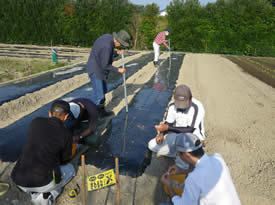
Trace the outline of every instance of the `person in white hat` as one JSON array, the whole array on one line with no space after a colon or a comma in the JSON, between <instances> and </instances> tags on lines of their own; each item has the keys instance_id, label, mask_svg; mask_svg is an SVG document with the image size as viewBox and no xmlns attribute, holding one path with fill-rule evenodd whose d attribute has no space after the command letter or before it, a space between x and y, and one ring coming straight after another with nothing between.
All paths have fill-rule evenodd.
<instances>
[{"instance_id":1,"label":"person in white hat","mask_svg":"<svg viewBox=\"0 0 275 205\"><path fill-rule=\"evenodd\" d=\"M85 141L85 137L89 136L95 132L97 127L98 119L98 111L96 105L90 100L86 98L77 98L69 102L70 108L70 113L65 123L65 126L73 131L80 128L80 122L86 120L88 120L88 124L89 124L88 128L81 132L80 135L74 135L73 138L74 143L79 142L81 143Z\"/></svg>"},{"instance_id":2,"label":"person in white hat","mask_svg":"<svg viewBox=\"0 0 275 205\"><path fill-rule=\"evenodd\" d=\"M197 135L201 141L205 140L204 127L204 122L205 111L203 106L201 102L196 99L192 97L191 91L189 87L185 85L180 85L176 87L174 95L174 102L169 105L167 115L165 122L155 126L156 130L160 132L158 136L149 141L148 147L151 151L155 152L159 155L176 158L176 162L181 162L176 155L177 154L175 144L176 137L181 133L193 133ZM180 168L189 169L189 165L185 163L176 163Z\"/></svg>"},{"instance_id":3,"label":"person in white hat","mask_svg":"<svg viewBox=\"0 0 275 205\"><path fill-rule=\"evenodd\" d=\"M193 134L189 133L183 133L178 135L175 142L176 150L181 160L195 168L190 172L185 181L182 196L176 195L172 187L172 181L170 177L170 170L164 174L161 178L162 183L167 186L169 194L171 197L174 205L241 205L241 203L232 180L229 169L226 164L223 158L220 154L215 154L208 156L204 151L201 143L199 137Z\"/></svg>"}]
</instances>

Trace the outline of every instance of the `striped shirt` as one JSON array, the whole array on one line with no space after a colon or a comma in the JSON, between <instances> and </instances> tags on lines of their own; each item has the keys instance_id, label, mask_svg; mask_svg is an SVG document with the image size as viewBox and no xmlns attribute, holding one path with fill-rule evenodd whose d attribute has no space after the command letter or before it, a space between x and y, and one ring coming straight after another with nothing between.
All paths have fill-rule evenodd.
<instances>
[{"instance_id":1,"label":"striped shirt","mask_svg":"<svg viewBox=\"0 0 275 205\"><path fill-rule=\"evenodd\" d=\"M189 109L184 112L178 111L174 103L170 104L168 110L167 116L166 118L166 122L170 124L173 124L174 127L192 127L196 129L192 133L195 134L201 139L199 140L205 140L205 134L204 125L203 123L205 114L205 110L201 102L194 98L192 98L192 103Z\"/></svg>"},{"instance_id":2,"label":"striped shirt","mask_svg":"<svg viewBox=\"0 0 275 205\"><path fill-rule=\"evenodd\" d=\"M160 45L167 42L165 39L166 35L165 36L165 31L159 33L158 34L155 39L154 42L158 44L159 45Z\"/></svg>"}]
</instances>

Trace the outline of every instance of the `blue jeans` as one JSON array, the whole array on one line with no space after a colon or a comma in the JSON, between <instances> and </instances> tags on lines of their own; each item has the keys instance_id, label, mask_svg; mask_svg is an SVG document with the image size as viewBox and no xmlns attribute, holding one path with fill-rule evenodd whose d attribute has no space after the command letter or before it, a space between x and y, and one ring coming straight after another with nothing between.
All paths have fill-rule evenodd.
<instances>
[{"instance_id":1,"label":"blue jeans","mask_svg":"<svg viewBox=\"0 0 275 205\"><path fill-rule=\"evenodd\" d=\"M92 73L87 74L89 75L90 80L93 90L93 97L92 101L98 106L98 105L106 103L105 102L105 93L107 93L107 85L105 80L101 80L96 78Z\"/></svg>"}]
</instances>

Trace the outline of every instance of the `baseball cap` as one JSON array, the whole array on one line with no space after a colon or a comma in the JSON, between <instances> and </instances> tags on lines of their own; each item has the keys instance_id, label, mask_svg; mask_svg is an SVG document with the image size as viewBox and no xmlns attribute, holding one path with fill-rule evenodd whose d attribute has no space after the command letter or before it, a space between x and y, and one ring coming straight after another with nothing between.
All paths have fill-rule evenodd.
<instances>
[{"instance_id":1,"label":"baseball cap","mask_svg":"<svg viewBox=\"0 0 275 205\"><path fill-rule=\"evenodd\" d=\"M80 113L80 105L76 104L78 103L70 102L69 104L70 106L70 110L72 113L75 119L77 119Z\"/></svg>"},{"instance_id":2,"label":"baseball cap","mask_svg":"<svg viewBox=\"0 0 275 205\"><path fill-rule=\"evenodd\" d=\"M189 107L190 105L190 99L192 98L192 94L190 88L188 86L184 85L180 85L176 87L174 95L174 101L177 108L181 109L185 109Z\"/></svg>"},{"instance_id":3,"label":"baseball cap","mask_svg":"<svg viewBox=\"0 0 275 205\"><path fill-rule=\"evenodd\" d=\"M54 101L52 105L51 104L51 108L50 111L53 112L59 112L68 113L70 112L70 108L69 104L65 101L61 100L58 100Z\"/></svg>"},{"instance_id":4,"label":"baseball cap","mask_svg":"<svg viewBox=\"0 0 275 205\"><path fill-rule=\"evenodd\" d=\"M200 142L200 139L195 135L191 133L182 133L178 135L177 135L175 143L176 147L176 150L179 152L191 152L196 150L203 146L202 145Z\"/></svg>"}]
</instances>

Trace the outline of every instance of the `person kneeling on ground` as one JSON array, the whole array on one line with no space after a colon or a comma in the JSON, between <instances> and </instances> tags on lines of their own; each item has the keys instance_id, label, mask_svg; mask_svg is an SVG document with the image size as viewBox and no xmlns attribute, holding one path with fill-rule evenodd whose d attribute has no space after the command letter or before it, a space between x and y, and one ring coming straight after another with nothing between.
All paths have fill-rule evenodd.
<instances>
[{"instance_id":1,"label":"person kneeling on ground","mask_svg":"<svg viewBox=\"0 0 275 205\"><path fill-rule=\"evenodd\" d=\"M185 133L193 133L197 135L201 141L205 140L203 120L204 120L205 112L203 105L199 101L192 97L191 89L185 85L180 85L176 87L174 95L174 102L169 105L166 119L164 124L162 124L155 126L156 130L160 132L158 136L149 141L148 148L159 155L170 157L176 157L176 163L180 168L188 170L190 168L188 164L182 162L177 155L175 145L175 141L178 134Z\"/></svg>"},{"instance_id":2,"label":"person kneeling on ground","mask_svg":"<svg viewBox=\"0 0 275 205\"><path fill-rule=\"evenodd\" d=\"M200 140L196 135L189 133L184 133L177 136L175 143L176 149L181 160L189 164L195 168L188 176L185 181L184 186L183 192L181 197L176 195L172 187L172 181L170 178L170 172L165 173L161 178L162 183L167 186L169 194L172 198L173 205L241 205L240 201L231 177L229 169L226 164L223 158L220 154L214 154L209 156L205 154L201 144Z\"/></svg>"},{"instance_id":3,"label":"person kneeling on ground","mask_svg":"<svg viewBox=\"0 0 275 205\"><path fill-rule=\"evenodd\" d=\"M62 100L58 100L53 103L49 112L49 118L39 117L35 118L31 123L28 132L26 143L20 156L11 174L12 179L19 189L30 194L33 204L43 204L48 205L60 195L64 186L75 176L75 170L72 164L69 163L72 153L72 134L70 130L64 127L64 123L68 116L70 111L70 107L68 103Z\"/></svg>"},{"instance_id":4,"label":"person kneeling on ground","mask_svg":"<svg viewBox=\"0 0 275 205\"><path fill-rule=\"evenodd\" d=\"M80 129L81 131L79 135L74 135L73 138L73 142L76 143L84 143L86 137L90 136L92 134L96 131L98 119L98 112L97 107L91 100L84 98L77 98L69 102L70 108L70 113L65 123L65 127L69 128L73 131L77 129ZM83 122L84 121L88 121L88 126L85 130L81 130L81 122Z\"/></svg>"}]
</instances>

